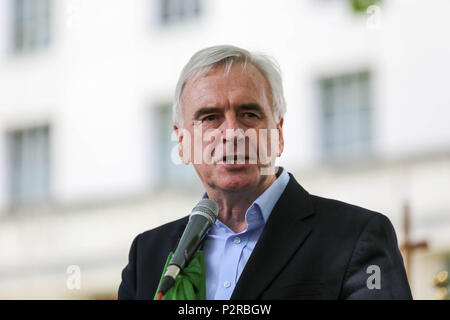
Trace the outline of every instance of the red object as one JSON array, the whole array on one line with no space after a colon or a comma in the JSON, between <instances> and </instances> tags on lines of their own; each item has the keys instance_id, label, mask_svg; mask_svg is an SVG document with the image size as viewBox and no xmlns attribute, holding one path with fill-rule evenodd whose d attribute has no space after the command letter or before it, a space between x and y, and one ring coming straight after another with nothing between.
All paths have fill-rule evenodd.
<instances>
[{"instance_id":1,"label":"red object","mask_svg":"<svg viewBox=\"0 0 450 320\"><path fill-rule=\"evenodd\" d=\"M157 298L157 300L162 300L163 294L162 292L159 292Z\"/></svg>"}]
</instances>

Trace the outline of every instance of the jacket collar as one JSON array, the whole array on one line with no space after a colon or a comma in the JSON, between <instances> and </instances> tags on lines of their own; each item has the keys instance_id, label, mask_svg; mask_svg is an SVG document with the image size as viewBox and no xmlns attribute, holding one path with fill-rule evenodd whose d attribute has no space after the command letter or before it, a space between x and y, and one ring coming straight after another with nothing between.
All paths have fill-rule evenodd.
<instances>
[{"instance_id":1,"label":"jacket collar","mask_svg":"<svg viewBox=\"0 0 450 320\"><path fill-rule=\"evenodd\" d=\"M290 178L289 183L275 206L259 239L246 265L232 294L231 299L257 299L264 290L279 273L292 256L302 244L312 230L312 226L304 221L308 217L314 214L314 209L312 201L308 192L300 186L290 173Z\"/></svg>"}]
</instances>

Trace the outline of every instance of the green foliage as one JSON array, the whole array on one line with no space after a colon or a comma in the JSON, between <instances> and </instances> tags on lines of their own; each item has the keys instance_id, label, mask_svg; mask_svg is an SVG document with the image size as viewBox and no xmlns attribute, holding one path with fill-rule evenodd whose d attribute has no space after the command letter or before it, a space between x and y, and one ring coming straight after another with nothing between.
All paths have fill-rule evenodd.
<instances>
[{"instance_id":1,"label":"green foliage","mask_svg":"<svg viewBox=\"0 0 450 320\"><path fill-rule=\"evenodd\" d=\"M365 13L368 7L372 5L376 4L380 2L380 0L350 0L351 5L353 9L356 13Z\"/></svg>"}]
</instances>

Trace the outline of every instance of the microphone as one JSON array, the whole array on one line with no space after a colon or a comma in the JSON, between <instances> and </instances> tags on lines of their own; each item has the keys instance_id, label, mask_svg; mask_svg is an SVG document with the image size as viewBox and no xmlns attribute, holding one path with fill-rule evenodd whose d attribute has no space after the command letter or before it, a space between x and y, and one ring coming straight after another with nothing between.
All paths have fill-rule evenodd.
<instances>
[{"instance_id":1,"label":"microphone","mask_svg":"<svg viewBox=\"0 0 450 320\"><path fill-rule=\"evenodd\" d=\"M218 216L219 208L215 201L208 199L202 199L194 208L190 214L189 221L184 231L176 249L170 261L160 285L159 294L161 296L167 292L174 284L177 277L181 270L188 265L190 261L197 251L207 231L215 222Z\"/></svg>"}]
</instances>

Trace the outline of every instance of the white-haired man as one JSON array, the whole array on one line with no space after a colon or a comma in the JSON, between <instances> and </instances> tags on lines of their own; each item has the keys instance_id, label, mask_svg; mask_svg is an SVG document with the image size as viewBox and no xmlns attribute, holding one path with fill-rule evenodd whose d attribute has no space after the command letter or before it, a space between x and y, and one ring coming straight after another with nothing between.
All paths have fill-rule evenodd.
<instances>
[{"instance_id":1,"label":"white-haired man","mask_svg":"<svg viewBox=\"0 0 450 320\"><path fill-rule=\"evenodd\" d=\"M411 294L394 230L389 220L382 214L341 202L311 195L298 184L293 176L283 168L275 166L275 158L281 156L284 147L283 121L286 110L280 73L276 63L269 57L232 46L214 46L195 53L181 73L176 89L174 105L174 129L178 135L179 154L186 164L192 163L205 189L204 197L214 200L220 206L218 219L208 232L202 244L207 299L411 299ZM119 299L154 299L168 253L173 250L187 222L187 217L142 233L133 240L128 263L122 273L122 282L119 289ZM196 130L201 133L201 139L195 141Z\"/></svg>"}]
</instances>

